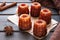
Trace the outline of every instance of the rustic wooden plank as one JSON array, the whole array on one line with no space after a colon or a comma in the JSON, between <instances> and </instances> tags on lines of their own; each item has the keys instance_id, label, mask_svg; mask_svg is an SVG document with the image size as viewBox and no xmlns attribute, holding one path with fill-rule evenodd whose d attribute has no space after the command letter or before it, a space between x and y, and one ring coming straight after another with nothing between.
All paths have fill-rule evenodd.
<instances>
[{"instance_id":1,"label":"rustic wooden plank","mask_svg":"<svg viewBox=\"0 0 60 40\"><path fill-rule=\"evenodd\" d=\"M31 2L31 0L0 0L0 2L6 2L4 1L9 2Z\"/></svg>"},{"instance_id":2,"label":"rustic wooden plank","mask_svg":"<svg viewBox=\"0 0 60 40\"><path fill-rule=\"evenodd\" d=\"M17 6L11 8L10 8L4 11L0 12L0 40L38 40L32 36L31 35L27 33L22 33L20 30L19 32L18 26L17 26L11 22L7 20L7 18L8 16L16 14L16 12ZM30 6L31 5L31 1L29 0L0 0L0 4L1 3L6 1L8 5L9 4L13 2L18 2L18 4L16 5L19 5L21 3L26 3ZM9 26L8 25L12 26L14 30L14 35L10 36L5 36L5 32L3 30L5 26ZM52 17L54 19L60 22L60 15L57 15L59 14L55 11L57 10L51 9L53 13L51 14L53 14ZM49 40L49 39L51 35L54 31L54 29L52 29L48 36L41 40ZM43 6L42 8L44 8Z\"/></svg>"},{"instance_id":3,"label":"rustic wooden plank","mask_svg":"<svg viewBox=\"0 0 60 40\"><path fill-rule=\"evenodd\" d=\"M56 20L56 21L60 21L60 15L52 15L52 18Z\"/></svg>"},{"instance_id":4,"label":"rustic wooden plank","mask_svg":"<svg viewBox=\"0 0 60 40\"><path fill-rule=\"evenodd\" d=\"M4 27L10 25L11 27L12 25L14 30L18 30L18 27L14 24L8 21L7 18L8 16L1 15L3 16L1 16L0 14L0 31L3 31Z\"/></svg>"},{"instance_id":5,"label":"rustic wooden plank","mask_svg":"<svg viewBox=\"0 0 60 40\"><path fill-rule=\"evenodd\" d=\"M0 32L0 40L35 40L35 38L27 33L17 32L13 32L15 33L11 36L7 36L6 37L5 32Z\"/></svg>"},{"instance_id":6,"label":"rustic wooden plank","mask_svg":"<svg viewBox=\"0 0 60 40\"><path fill-rule=\"evenodd\" d=\"M0 40L38 40L31 35L27 33L19 32L12 32L15 33L11 36L7 36L6 37L5 32L0 32ZM50 37L53 32L52 33L48 33L50 34L41 40L49 40Z\"/></svg>"},{"instance_id":7,"label":"rustic wooden plank","mask_svg":"<svg viewBox=\"0 0 60 40\"><path fill-rule=\"evenodd\" d=\"M0 11L0 14L15 14L16 12L16 7L18 6L13 6L15 7L12 7L2 11ZM6 3L6 5L12 4L10 3Z\"/></svg>"},{"instance_id":8,"label":"rustic wooden plank","mask_svg":"<svg viewBox=\"0 0 60 40\"><path fill-rule=\"evenodd\" d=\"M57 22L59 20L60 23L60 14L58 18L57 16L58 16L57 14L54 18ZM56 27L52 29L51 32L55 32L54 31Z\"/></svg>"},{"instance_id":9,"label":"rustic wooden plank","mask_svg":"<svg viewBox=\"0 0 60 40\"><path fill-rule=\"evenodd\" d=\"M17 12L17 7L20 3L18 3L17 6L15 6L7 9L3 11L0 11L0 14L16 14L17 13L16 10ZM32 3L25 3L29 5ZM6 3L8 5L12 3Z\"/></svg>"},{"instance_id":10,"label":"rustic wooden plank","mask_svg":"<svg viewBox=\"0 0 60 40\"><path fill-rule=\"evenodd\" d=\"M17 3L17 6L12 7L3 11L0 11L0 14L16 14L18 5L22 3ZM53 9L50 9L52 12L53 15L58 15L57 11ZM29 6L31 6L31 3L25 3L25 4L28 4ZM7 5L11 4L11 3L7 3ZM42 9L46 7L42 7ZM23 2L22 2L23 3Z\"/></svg>"}]
</instances>

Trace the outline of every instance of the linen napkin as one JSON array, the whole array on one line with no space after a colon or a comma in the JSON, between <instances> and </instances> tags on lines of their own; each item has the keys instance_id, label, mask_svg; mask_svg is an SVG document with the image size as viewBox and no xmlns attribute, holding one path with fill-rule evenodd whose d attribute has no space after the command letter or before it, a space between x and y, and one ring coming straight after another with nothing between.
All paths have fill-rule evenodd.
<instances>
[{"instance_id":1,"label":"linen napkin","mask_svg":"<svg viewBox=\"0 0 60 40\"><path fill-rule=\"evenodd\" d=\"M60 0L32 0L33 2L37 2L41 3L41 5L49 8L53 8L57 10L59 13L60 11Z\"/></svg>"},{"instance_id":2,"label":"linen napkin","mask_svg":"<svg viewBox=\"0 0 60 40\"><path fill-rule=\"evenodd\" d=\"M50 38L50 40L60 40L60 23L59 23L56 28L54 32Z\"/></svg>"}]
</instances>

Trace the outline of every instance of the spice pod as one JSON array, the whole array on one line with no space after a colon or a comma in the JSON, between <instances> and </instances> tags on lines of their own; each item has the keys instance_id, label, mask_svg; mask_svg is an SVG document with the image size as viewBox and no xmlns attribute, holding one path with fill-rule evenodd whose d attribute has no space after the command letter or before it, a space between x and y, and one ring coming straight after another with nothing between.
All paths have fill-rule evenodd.
<instances>
[{"instance_id":1,"label":"spice pod","mask_svg":"<svg viewBox=\"0 0 60 40\"><path fill-rule=\"evenodd\" d=\"M5 28L4 26L4 30L6 34L7 35L12 35L13 34L13 30L12 26L6 26Z\"/></svg>"}]
</instances>

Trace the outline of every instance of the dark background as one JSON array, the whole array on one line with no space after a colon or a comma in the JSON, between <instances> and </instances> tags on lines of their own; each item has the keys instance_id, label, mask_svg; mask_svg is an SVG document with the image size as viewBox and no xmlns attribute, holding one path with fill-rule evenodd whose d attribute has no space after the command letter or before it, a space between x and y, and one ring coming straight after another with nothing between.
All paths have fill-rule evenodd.
<instances>
[{"instance_id":1,"label":"dark background","mask_svg":"<svg viewBox=\"0 0 60 40\"><path fill-rule=\"evenodd\" d=\"M24 33L20 31L18 31L18 27L14 24L7 20L7 17L12 15L16 14L16 12L17 6L14 7L13 7L3 11L0 11L0 40L38 40L31 35L27 33ZM28 3L26 4L31 5L31 1L29 0L0 0L0 3L5 2L8 4L12 3L13 2L17 2L17 5L19 5L21 3ZM6 36L4 31L4 27L9 25L12 26L14 29L14 34L11 36ZM52 18L58 21L59 23L60 21L60 15L58 15L57 11L53 9L49 9L52 10ZM48 36L41 40L49 40L49 39L54 31L55 27L54 29L52 29L48 35ZM44 8L43 6L42 8Z\"/></svg>"}]
</instances>

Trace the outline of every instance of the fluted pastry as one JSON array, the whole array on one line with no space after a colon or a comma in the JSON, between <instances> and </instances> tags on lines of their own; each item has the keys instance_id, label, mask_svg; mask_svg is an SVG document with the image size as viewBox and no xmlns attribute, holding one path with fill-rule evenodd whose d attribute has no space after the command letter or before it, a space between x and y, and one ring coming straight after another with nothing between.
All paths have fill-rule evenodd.
<instances>
[{"instance_id":1,"label":"fluted pastry","mask_svg":"<svg viewBox=\"0 0 60 40\"><path fill-rule=\"evenodd\" d=\"M19 5L18 8L18 16L20 16L22 14L29 14L29 10L28 7L30 7L26 4L23 3Z\"/></svg>"},{"instance_id":2,"label":"fluted pastry","mask_svg":"<svg viewBox=\"0 0 60 40\"><path fill-rule=\"evenodd\" d=\"M47 33L47 25L45 21L41 19L39 20L37 20L34 24L33 30L33 34L38 37L44 37Z\"/></svg>"},{"instance_id":3,"label":"fluted pastry","mask_svg":"<svg viewBox=\"0 0 60 40\"><path fill-rule=\"evenodd\" d=\"M27 14L22 14L19 18L19 29L23 30L23 31L31 29L31 17Z\"/></svg>"},{"instance_id":4,"label":"fluted pastry","mask_svg":"<svg viewBox=\"0 0 60 40\"><path fill-rule=\"evenodd\" d=\"M31 8L30 13L32 17L38 17L40 13L41 7L40 3L36 2L33 2L31 6Z\"/></svg>"},{"instance_id":5,"label":"fluted pastry","mask_svg":"<svg viewBox=\"0 0 60 40\"><path fill-rule=\"evenodd\" d=\"M52 13L49 9L45 8L41 10L40 14L39 19L42 19L46 21L48 25L51 21L51 15Z\"/></svg>"}]
</instances>

